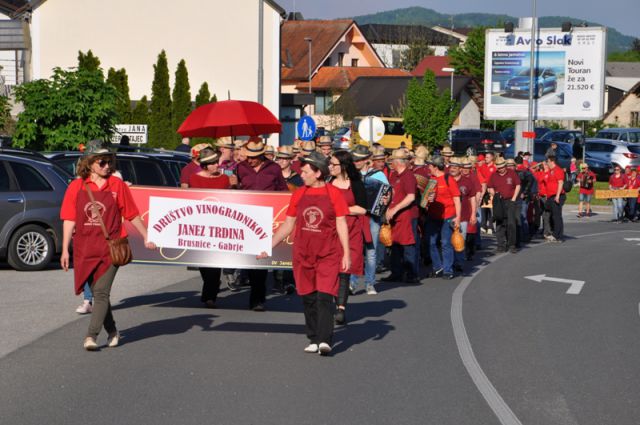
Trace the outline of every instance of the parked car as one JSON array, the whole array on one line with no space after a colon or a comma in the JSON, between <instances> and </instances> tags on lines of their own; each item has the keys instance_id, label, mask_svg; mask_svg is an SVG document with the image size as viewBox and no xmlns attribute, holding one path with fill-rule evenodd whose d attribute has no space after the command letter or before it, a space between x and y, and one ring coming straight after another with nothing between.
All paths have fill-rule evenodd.
<instances>
[{"instance_id":1,"label":"parked car","mask_svg":"<svg viewBox=\"0 0 640 425\"><path fill-rule=\"evenodd\" d=\"M502 131L501 133L508 145L514 142L515 138L515 127L509 127ZM551 130L545 127L535 127L534 130L536 139L540 138L545 134Z\"/></svg>"},{"instance_id":2,"label":"parked car","mask_svg":"<svg viewBox=\"0 0 640 425\"><path fill-rule=\"evenodd\" d=\"M333 150L345 149L349 149L350 145L351 137L351 127L342 127L337 130L333 136Z\"/></svg>"},{"instance_id":3,"label":"parked car","mask_svg":"<svg viewBox=\"0 0 640 425\"><path fill-rule=\"evenodd\" d=\"M622 141L634 143L640 143L640 128L606 128L606 129L599 130L595 136L596 139L605 139Z\"/></svg>"},{"instance_id":4,"label":"parked car","mask_svg":"<svg viewBox=\"0 0 640 425\"><path fill-rule=\"evenodd\" d=\"M45 269L55 255L61 253L62 237L62 222L59 217L61 205L68 183L74 178L60 167L45 158L28 152L16 153L8 152L4 149L0 149L0 259L5 260L15 269L21 271L31 271Z\"/></svg>"},{"instance_id":5,"label":"parked car","mask_svg":"<svg viewBox=\"0 0 640 425\"><path fill-rule=\"evenodd\" d=\"M581 160L582 156L583 147L585 139L583 133L578 130L553 130L544 134L539 140L545 141L564 142L571 144L572 148L573 156Z\"/></svg>"},{"instance_id":6,"label":"parked car","mask_svg":"<svg viewBox=\"0 0 640 425\"><path fill-rule=\"evenodd\" d=\"M450 131L449 142L453 151L458 154L464 154L470 147L477 152L488 151L486 150L502 151L506 146L506 142L500 132L492 130L470 129L459 129Z\"/></svg>"},{"instance_id":7,"label":"parked car","mask_svg":"<svg viewBox=\"0 0 640 425\"><path fill-rule=\"evenodd\" d=\"M173 160L175 156L169 153L165 154L154 153L128 152L116 152L116 168L122 175L125 181L130 182L134 185L143 185L177 187L179 186L179 172L176 177L176 173L172 169L165 161ZM46 152L45 156L71 174L75 175L75 168L78 160L82 154L76 151L68 151L66 152Z\"/></svg>"},{"instance_id":8,"label":"parked car","mask_svg":"<svg viewBox=\"0 0 640 425\"><path fill-rule=\"evenodd\" d=\"M555 142L558 147L556 153L556 159L557 163L561 168L568 169L570 165L572 156L572 147L569 143L563 142ZM536 140L534 143L533 162L543 162L546 158L546 154L550 147L552 142L540 140ZM513 144L504 150L504 158L514 158L516 154L515 149L515 144Z\"/></svg>"},{"instance_id":9,"label":"parked car","mask_svg":"<svg viewBox=\"0 0 640 425\"><path fill-rule=\"evenodd\" d=\"M602 164L609 164L608 174L612 171L613 167L617 165L624 169L627 166L640 166L640 145L621 141L602 139L588 139L585 143L585 160L593 169L596 166L602 167Z\"/></svg>"},{"instance_id":10,"label":"parked car","mask_svg":"<svg viewBox=\"0 0 640 425\"><path fill-rule=\"evenodd\" d=\"M534 71L534 96L539 98L548 92L555 92L557 88L557 77L554 71L550 68L536 68ZM505 87L505 94L512 96L529 96L530 76L530 68L526 68L517 73L515 76L507 80Z\"/></svg>"},{"instance_id":11,"label":"parked car","mask_svg":"<svg viewBox=\"0 0 640 425\"><path fill-rule=\"evenodd\" d=\"M386 117L380 117L385 127L385 134L379 142L386 150L392 150L402 147L406 147L412 150L412 136L405 131L402 118ZM353 119L351 126L351 148L358 144L368 145L370 144L359 137L358 128L361 121L364 117L357 117Z\"/></svg>"}]
</instances>

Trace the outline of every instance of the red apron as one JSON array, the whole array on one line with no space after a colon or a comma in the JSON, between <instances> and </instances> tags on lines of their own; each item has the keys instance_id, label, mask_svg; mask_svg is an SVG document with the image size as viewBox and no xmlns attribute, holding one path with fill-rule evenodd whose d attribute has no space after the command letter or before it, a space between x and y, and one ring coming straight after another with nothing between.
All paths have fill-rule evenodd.
<instances>
[{"instance_id":1,"label":"red apron","mask_svg":"<svg viewBox=\"0 0 640 425\"><path fill-rule=\"evenodd\" d=\"M297 206L296 225L296 230L293 247L293 272L298 294L302 296L317 291L337 296L338 292L338 275L340 271L343 252L338 237L336 227L336 215L327 190L321 195L313 195L303 194Z\"/></svg>"},{"instance_id":2,"label":"red apron","mask_svg":"<svg viewBox=\"0 0 640 425\"><path fill-rule=\"evenodd\" d=\"M414 237L412 224L414 218L418 218L417 209L414 203L397 213L391 221L392 229L392 238L394 244L407 245L411 245L416 242ZM405 192L401 183L401 176L408 174L413 177L412 173L408 168L400 175L393 171L389 180L392 186L392 200L389 206L391 208L401 202L408 194Z\"/></svg>"},{"instance_id":3,"label":"red apron","mask_svg":"<svg viewBox=\"0 0 640 425\"><path fill-rule=\"evenodd\" d=\"M363 240L363 220L364 216L347 215L346 218L347 224L349 231L349 243L351 264L351 268L346 273L357 275L364 275ZM348 207L356 205L355 198L351 189L346 189L338 188L346 201Z\"/></svg>"},{"instance_id":4,"label":"red apron","mask_svg":"<svg viewBox=\"0 0 640 425\"><path fill-rule=\"evenodd\" d=\"M93 282L97 281L108 269L111 265L109 249L97 218L93 216L93 211L91 201L85 189L78 191L76 206L76 225L73 240L74 277L76 296L83 291L84 284L93 272ZM117 238L121 236L122 216L111 191L92 191L110 238Z\"/></svg>"}]
</instances>

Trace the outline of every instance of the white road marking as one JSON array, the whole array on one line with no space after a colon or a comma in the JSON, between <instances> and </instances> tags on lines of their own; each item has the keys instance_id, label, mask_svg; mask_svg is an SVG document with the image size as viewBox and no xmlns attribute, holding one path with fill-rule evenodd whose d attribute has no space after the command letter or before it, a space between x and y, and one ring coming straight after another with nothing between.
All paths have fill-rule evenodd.
<instances>
[{"instance_id":1,"label":"white road marking","mask_svg":"<svg viewBox=\"0 0 640 425\"><path fill-rule=\"evenodd\" d=\"M463 364L477 388L502 425L523 425L495 388L480 366L474 353L464 323L462 308L464 293L475 277L487 267L508 254L502 254L488 260L488 264L481 266L470 276L465 277L456 288L452 296L451 315L452 326L457 347ZM576 236L576 239L619 233L628 232L638 233L639 231L620 230ZM536 245L530 245L530 248L549 245L547 241Z\"/></svg>"},{"instance_id":2,"label":"white road marking","mask_svg":"<svg viewBox=\"0 0 640 425\"><path fill-rule=\"evenodd\" d=\"M557 282L562 283L566 283L571 284L569 288L566 292L566 294L572 294L576 295L580 293L585 283L584 281L565 279L559 278L549 277L544 274L540 274L542 275L526 276L524 278L540 283L544 281Z\"/></svg>"}]
</instances>

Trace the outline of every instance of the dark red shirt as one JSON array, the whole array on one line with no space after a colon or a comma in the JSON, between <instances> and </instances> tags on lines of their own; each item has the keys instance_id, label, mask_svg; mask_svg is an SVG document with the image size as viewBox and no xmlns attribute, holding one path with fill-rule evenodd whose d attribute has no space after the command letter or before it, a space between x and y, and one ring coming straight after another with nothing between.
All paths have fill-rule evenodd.
<instances>
[{"instance_id":1,"label":"dark red shirt","mask_svg":"<svg viewBox=\"0 0 640 425\"><path fill-rule=\"evenodd\" d=\"M297 213L297 206L301 198L305 195L328 195L335 211L337 217L343 217L349 215L349 209L346 202L339 189L330 184L325 184L325 186L316 188L304 186L298 189L292 194L289 206L286 215L292 217L296 217Z\"/></svg>"},{"instance_id":2,"label":"dark red shirt","mask_svg":"<svg viewBox=\"0 0 640 425\"><path fill-rule=\"evenodd\" d=\"M474 199L478 191L475 184L471 178L467 176L460 176L460 178L456 181L459 189L460 194L461 208L461 222L468 222L471 217L471 200Z\"/></svg>"},{"instance_id":3,"label":"dark red shirt","mask_svg":"<svg viewBox=\"0 0 640 425\"><path fill-rule=\"evenodd\" d=\"M395 170L390 173L389 177L389 181L392 187L392 199L389 207L392 208L398 204L409 194L416 194L417 188L417 182L415 176L411 170L407 167L402 173L398 174ZM400 214L405 214L413 218L418 218L418 208L415 202L413 204L405 208L395 216L397 220Z\"/></svg>"},{"instance_id":4,"label":"dark red shirt","mask_svg":"<svg viewBox=\"0 0 640 425\"><path fill-rule=\"evenodd\" d=\"M440 177L431 177L437 180L437 184L435 190L435 196L434 200L428 207L427 215L431 218L438 220L450 219L456 215L455 204L453 198L461 196L458 184L453 177L442 175Z\"/></svg>"},{"instance_id":5,"label":"dark red shirt","mask_svg":"<svg viewBox=\"0 0 640 425\"><path fill-rule=\"evenodd\" d=\"M192 188L217 189L228 189L230 186L229 177L222 173L217 176L209 177L202 176L198 174L193 174L189 181L189 187Z\"/></svg>"},{"instance_id":6,"label":"dark red shirt","mask_svg":"<svg viewBox=\"0 0 640 425\"><path fill-rule=\"evenodd\" d=\"M180 178L180 184L188 184L190 178L193 174L197 173L203 169L197 164L192 161L188 164L182 168Z\"/></svg>"},{"instance_id":7,"label":"dark red shirt","mask_svg":"<svg viewBox=\"0 0 640 425\"><path fill-rule=\"evenodd\" d=\"M282 173L279 165L272 161L266 160L262 165L257 172L245 161L238 164L236 171L241 189L246 190L271 191L288 191L288 187Z\"/></svg>"},{"instance_id":8,"label":"dark red shirt","mask_svg":"<svg viewBox=\"0 0 640 425\"><path fill-rule=\"evenodd\" d=\"M505 174L501 176L499 172L494 172L490 177L488 183L488 188L493 188L496 192L500 194L503 199L512 199L515 193L516 186L521 184L521 182L517 174L514 170L507 169Z\"/></svg>"}]
</instances>

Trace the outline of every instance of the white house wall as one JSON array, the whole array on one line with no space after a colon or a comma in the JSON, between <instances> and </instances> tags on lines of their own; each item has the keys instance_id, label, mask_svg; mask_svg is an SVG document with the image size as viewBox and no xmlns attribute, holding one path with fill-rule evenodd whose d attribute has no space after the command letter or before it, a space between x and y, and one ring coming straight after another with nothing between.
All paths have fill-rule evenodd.
<instances>
[{"instance_id":1,"label":"white house wall","mask_svg":"<svg viewBox=\"0 0 640 425\"><path fill-rule=\"evenodd\" d=\"M480 110L476 104L467 93L463 91L461 94L460 99L461 109L456 123L454 123L453 128L480 128L481 118Z\"/></svg>"},{"instance_id":2,"label":"white house wall","mask_svg":"<svg viewBox=\"0 0 640 425\"><path fill-rule=\"evenodd\" d=\"M178 3L153 0L82 0L55 0L45 2L35 11L32 25L33 45L33 77L49 78L54 67L68 68L77 66L78 51L91 50L100 59L102 68L125 68L128 74L131 98L136 100L146 95L150 98L153 75L153 67L161 50L166 50L172 86L177 63L183 58L186 62L193 99L203 82L208 82L211 93L226 100L229 92L232 99L258 100L258 2L254 0L238 0L231 2L200 0L184 0ZM264 51L263 58L264 76L263 85L264 103L277 117L279 112L279 82L280 16L268 3L264 3Z\"/></svg>"}]
</instances>

